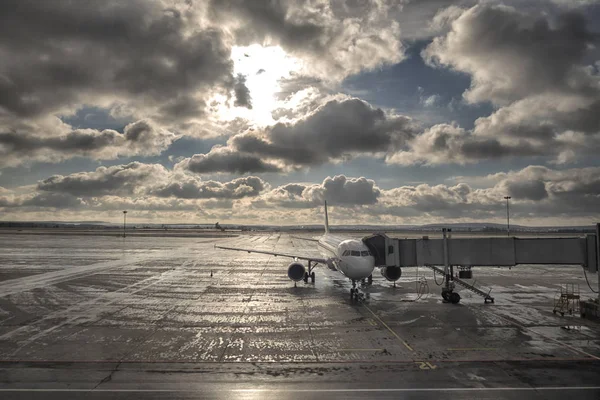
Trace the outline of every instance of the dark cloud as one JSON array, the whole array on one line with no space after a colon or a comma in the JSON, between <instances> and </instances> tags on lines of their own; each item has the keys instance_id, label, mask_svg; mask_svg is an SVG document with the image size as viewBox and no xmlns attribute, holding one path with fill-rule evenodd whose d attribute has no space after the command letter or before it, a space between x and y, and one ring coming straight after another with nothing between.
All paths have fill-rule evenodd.
<instances>
[{"instance_id":1,"label":"dark cloud","mask_svg":"<svg viewBox=\"0 0 600 400\"><path fill-rule=\"evenodd\" d=\"M210 198L217 199L236 199L256 196L268 186L263 180L257 177L250 176L232 180L232 181L224 183L213 181L204 181L191 177L172 182L164 186L152 190L151 194L161 197L174 197L186 199L206 199Z\"/></svg>"},{"instance_id":2,"label":"dark cloud","mask_svg":"<svg viewBox=\"0 0 600 400\"><path fill-rule=\"evenodd\" d=\"M4 110L20 117L30 117L47 113L54 113L83 104L107 105L124 102L137 114L153 115L157 120L174 121L199 109L206 95L215 90L230 91L233 86L232 66L229 47L221 30L199 26L192 8L169 8L159 1L130 0L125 2L113 0L81 4L69 1L6 0L0 3L0 56L3 61L0 65L0 105ZM161 107L176 98L175 105Z\"/></svg>"},{"instance_id":3,"label":"dark cloud","mask_svg":"<svg viewBox=\"0 0 600 400\"><path fill-rule=\"evenodd\" d=\"M278 172L283 169L276 164L265 162L259 157L249 154L237 152L227 147L214 146L208 154L197 154L178 163L175 168L182 169L201 174L204 173L225 172L229 173L266 172Z\"/></svg>"},{"instance_id":4,"label":"dark cloud","mask_svg":"<svg viewBox=\"0 0 600 400\"><path fill-rule=\"evenodd\" d=\"M38 193L33 197L22 202L20 206L27 207L51 208L64 209L77 209L83 206L84 204L82 200L68 193Z\"/></svg>"},{"instance_id":5,"label":"dark cloud","mask_svg":"<svg viewBox=\"0 0 600 400\"><path fill-rule=\"evenodd\" d=\"M84 172L72 174L67 176L55 175L44 180L38 183L38 190L50 192L65 193L77 196L98 196L110 194L132 194L145 185L155 182L165 181L168 172L161 164L145 164L137 162L133 162L129 164L106 167L100 167L92 172Z\"/></svg>"},{"instance_id":6,"label":"dark cloud","mask_svg":"<svg viewBox=\"0 0 600 400\"><path fill-rule=\"evenodd\" d=\"M234 105L238 107L245 107L252 110L252 104L251 99L250 92L246 85L246 78L243 74L239 74L236 78L234 86L235 100Z\"/></svg>"},{"instance_id":7,"label":"dark cloud","mask_svg":"<svg viewBox=\"0 0 600 400\"><path fill-rule=\"evenodd\" d=\"M105 130L101 131L89 129L66 130L64 134L48 136L41 136L25 132L0 132L0 165L11 166L38 161L60 161L76 157L87 157L95 159L112 159L122 156L149 155L157 155L166 149L176 138L174 134L156 126L148 121L140 121L125 126L123 134L113 130Z\"/></svg>"},{"instance_id":8,"label":"dark cloud","mask_svg":"<svg viewBox=\"0 0 600 400\"><path fill-rule=\"evenodd\" d=\"M516 200L518 199L535 200L533 201L541 200L548 197L544 181L538 180L527 180L523 181L507 180L503 182L503 186L506 190L506 193Z\"/></svg>"},{"instance_id":9,"label":"dark cloud","mask_svg":"<svg viewBox=\"0 0 600 400\"><path fill-rule=\"evenodd\" d=\"M312 165L321 164L333 159L347 158L356 153L370 153L387 152L400 147L413 135L416 129L412 120L402 116L388 116L380 109L375 109L363 101L355 99L341 101L335 100L329 102L305 118L294 123L279 123L263 132L248 132L232 137L229 142L229 146L238 151L264 157L283 160L298 165Z\"/></svg>"},{"instance_id":10,"label":"dark cloud","mask_svg":"<svg viewBox=\"0 0 600 400\"><path fill-rule=\"evenodd\" d=\"M572 162L579 156L596 154L600 149L600 90L594 68L586 64L595 57L597 36L590 32L582 15L572 11L541 15L531 6L527 12L510 7L486 3L467 9L452 8L441 12L438 17L448 22L449 31L432 42L421 54L432 65L449 67L472 75L471 86L463 95L468 102L491 102L500 107L489 116L477 119L473 131L460 131L443 124L432 128L411 142L408 151L402 151L388 158L390 162L406 163L417 162L436 164L455 162L463 163L502 157L554 157L557 162ZM453 131L445 141L444 131Z\"/></svg>"},{"instance_id":11,"label":"dark cloud","mask_svg":"<svg viewBox=\"0 0 600 400\"><path fill-rule=\"evenodd\" d=\"M590 83L582 66L587 49L594 42L594 36L587 30L585 20L582 15L570 12L559 15L554 27L546 17L534 17L509 7L496 5L479 5L462 12L452 23L452 29L447 35L436 38L423 52L424 58L432 64L448 66L473 75L472 86L464 95L469 101L476 102L489 100L498 103L511 102L527 96L554 91L568 92L585 90Z\"/></svg>"}]
</instances>

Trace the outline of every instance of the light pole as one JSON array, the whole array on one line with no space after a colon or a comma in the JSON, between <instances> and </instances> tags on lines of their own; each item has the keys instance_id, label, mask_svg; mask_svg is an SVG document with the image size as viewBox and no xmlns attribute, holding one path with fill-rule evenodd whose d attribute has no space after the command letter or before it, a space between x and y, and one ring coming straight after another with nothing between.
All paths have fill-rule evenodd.
<instances>
[{"instance_id":1,"label":"light pole","mask_svg":"<svg viewBox=\"0 0 600 400\"><path fill-rule=\"evenodd\" d=\"M125 239L126 235L126 217L127 211L125 211L127 210L123 211L124 218L123 227L123 236Z\"/></svg>"},{"instance_id":2,"label":"light pole","mask_svg":"<svg viewBox=\"0 0 600 400\"><path fill-rule=\"evenodd\" d=\"M506 204L507 222L507 236L510 236L510 226L509 207L509 201L511 198L511 196L505 196L504 199L506 199Z\"/></svg>"}]
</instances>

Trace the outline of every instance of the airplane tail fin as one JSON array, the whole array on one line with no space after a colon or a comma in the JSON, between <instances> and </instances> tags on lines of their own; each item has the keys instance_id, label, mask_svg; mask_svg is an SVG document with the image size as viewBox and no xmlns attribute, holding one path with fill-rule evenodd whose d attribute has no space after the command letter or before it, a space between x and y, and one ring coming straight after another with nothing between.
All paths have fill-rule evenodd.
<instances>
[{"instance_id":1,"label":"airplane tail fin","mask_svg":"<svg viewBox=\"0 0 600 400\"><path fill-rule=\"evenodd\" d=\"M329 225L328 216L327 203L325 200L324 204L325 218L325 223L324 228L325 226L325 232L328 233L329 233Z\"/></svg>"}]
</instances>

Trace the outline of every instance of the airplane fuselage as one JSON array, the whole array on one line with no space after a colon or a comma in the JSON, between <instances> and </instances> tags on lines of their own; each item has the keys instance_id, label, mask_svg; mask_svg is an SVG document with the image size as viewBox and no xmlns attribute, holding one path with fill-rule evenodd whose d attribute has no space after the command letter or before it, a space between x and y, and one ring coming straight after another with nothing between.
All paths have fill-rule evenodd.
<instances>
[{"instance_id":1,"label":"airplane fuselage","mask_svg":"<svg viewBox=\"0 0 600 400\"><path fill-rule=\"evenodd\" d=\"M319 250L323 256L334 265L336 269L351 280L360 280L365 279L373 273L375 261L368 248L362 241L328 233L325 233L318 241Z\"/></svg>"}]
</instances>

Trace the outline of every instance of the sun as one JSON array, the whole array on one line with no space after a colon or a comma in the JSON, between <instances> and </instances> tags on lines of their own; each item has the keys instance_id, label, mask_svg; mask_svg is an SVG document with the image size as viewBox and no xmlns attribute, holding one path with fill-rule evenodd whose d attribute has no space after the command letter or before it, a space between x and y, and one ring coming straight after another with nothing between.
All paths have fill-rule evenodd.
<instances>
[{"instance_id":1,"label":"sun","mask_svg":"<svg viewBox=\"0 0 600 400\"><path fill-rule=\"evenodd\" d=\"M250 93L252 104L252 110L244 107L234 107L230 104L225 114L227 119L240 117L264 126L273 124L272 111L279 107L281 103L276 99L276 94L280 89L280 80L287 78L293 73L302 70L302 61L288 54L280 46L263 46L256 44L248 46L233 46L231 54L231 58L234 64L234 75L242 74L246 79L246 85Z\"/></svg>"}]
</instances>

